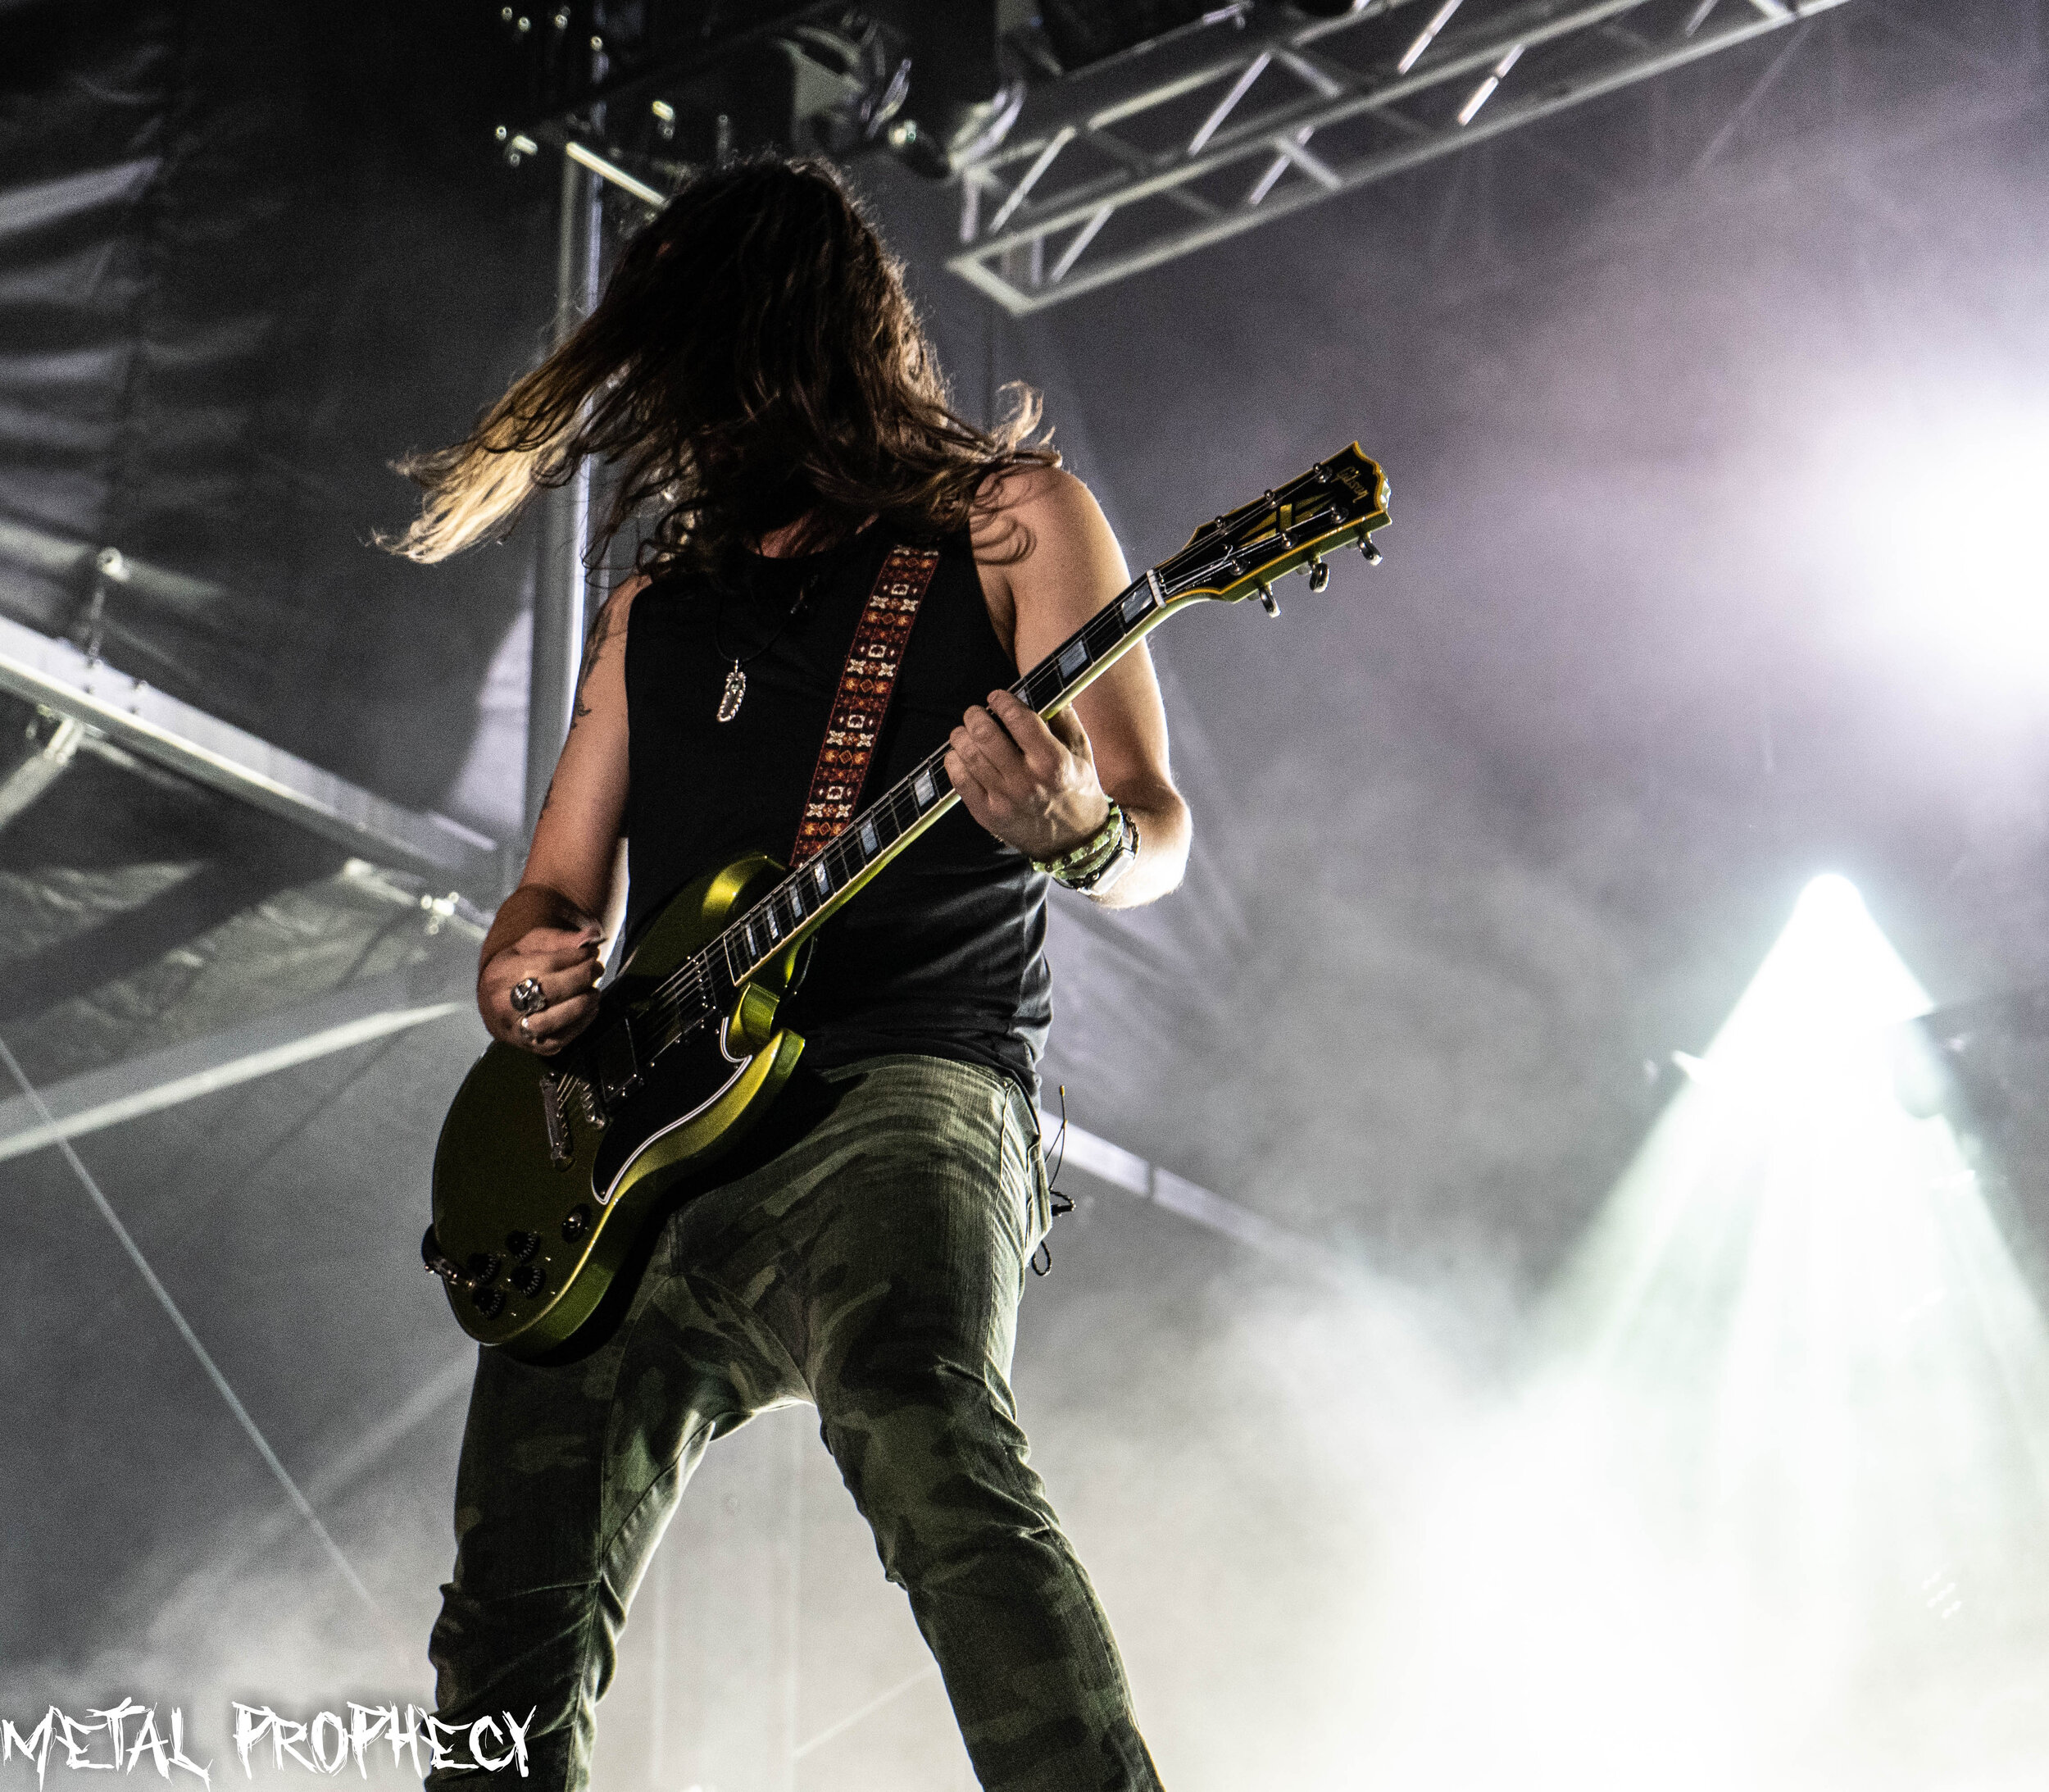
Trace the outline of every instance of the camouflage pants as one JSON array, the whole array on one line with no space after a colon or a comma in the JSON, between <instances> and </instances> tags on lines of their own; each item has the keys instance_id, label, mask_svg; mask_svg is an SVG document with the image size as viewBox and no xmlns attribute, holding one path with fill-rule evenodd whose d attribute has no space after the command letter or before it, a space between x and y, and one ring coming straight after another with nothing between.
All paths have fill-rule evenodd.
<instances>
[{"instance_id":1,"label":"camouflage pants","mask_svg":"<svg viewBox=\"0 0 2049 1792\"><path fill-rule=\"evenodd\" d=\"M682 1208L668 1221L625 1322L600 1351L570 1366L538 1367L484 1352L473 1389L457 1492L457 1563L430 1642L442 1719L452 1723L538 1706L529 1747L543 1792L587 1784L597 1700L609 1684L629 1603L688 1479L711 1440L774 1405L814 1402L825 1441L938 1662L981 1785L1007 1792L1117 1792L1157 1787L1106 1619L1032 1469L1008 1383L1023 1274L1049 1217L1029 1105L995 1072L934 1057L874 1057L813 1080L823 1116L792 1144ZM431 1774L431 1787L484 1775Z\"/></svg>"}]
</instances>

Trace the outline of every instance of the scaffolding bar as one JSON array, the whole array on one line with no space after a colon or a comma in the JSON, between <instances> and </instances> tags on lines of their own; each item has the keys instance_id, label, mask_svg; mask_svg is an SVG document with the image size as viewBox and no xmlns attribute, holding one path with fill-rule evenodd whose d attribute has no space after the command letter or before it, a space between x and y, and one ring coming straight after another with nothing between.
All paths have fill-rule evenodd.
<instances>
[{"instance_id":1,"label":"scaffolding bar","mask_svg":"<svg viewBox=\"0 0 2049 1792\"><path fill-rule=\"evenodd\" d=\"M244 1025L70 1078L39 1091L45 1117L26 1095L0 1102L0 1161L5 1161L181 1104L218 1091L439 1019L468 1008L466 999L422 1002L405 978L394 976L372 980L314 1002L278 1011Z\"/></svg>"},{"instance_id":2,"label":"scaffolding bar","mask_svg":"<svg viewBox=\"0 0 2049 1792\"><path fill-rule=\"evenodd\" d=\"M140 757L307 827L376 862L424 871L450 871L483 867L495 851L495 842L441 815L411 810L393 803L90 657L70 644L0 617L0 689L84 726Z\"/></svg>"},{"instance_id":3,"label":"scaffolding bar","mask_svg":"<svg viewBox=\"0 0 2049 1792\"><path fill-rule=\"evenodd\" d=\"M529 691L529 721L525 783L525 822L529 835L543 807L572 716L583 644L588 575L585 558L590 528L591 469L585 461L566 484L543 495L537 554ZM555 342L563 342L596 304L602 240L598 176L574 155L565 153L559 197Z\"/></svg>"},{"instance_id":4,"label":"scaffolding bar","mask_svg":"<svg viewBox=\"0 0 2049 1792\"><path fill-rule=\"evenodd\" d=\"M1071 1123L1059 1122L1047 1130L1042 1116L1042 1131L1052 1142L1047 1148L1061 1171L1075 1171L1132 1194L1300 1271L1342 1283L1352 1280L1352 1273L1338 1257L1247 1208L1201 1186Z\"/></svg>"},{"instance_id":5,"label":"scaffolding bar","mask_svg":"<svg viewBox=\"0 0 2049 1792\"><path fill-rule=\"evenodd\" d=\"M1240 234L1809 19L1847 0L1770 0L1720 16L1697 11L1684 27L1650 40L1622 27L1648 0L1538 0L1468 23L1471 8L1441 7L1399 70L1350 68L1332 53L1341 34L1386 16L1405 0L1381 0L1342 18L1291 26L1247 43L1238 54L1106 103L1099 87L1077 87L1095 98L1067 118L1052 117L964 171L978 202L963 213L963 248L947 262L951 271L1019 316L1107 285ZM1115 130L1213 87L1220 97L1190 139L1152 152ZM1402 139L1347 157L1306 143L1333 127L1372 119ZM1218 171L1256 160L1241 202L1219 204L1196 185ZM1114 166L1062 184L1075 144L1085 144ZM1533 87L1518 61L1541 45L1551 57ZM1465 103L1455 110L1440 105L1439 91L1455 82ZM1442 116L1415 116L1415 101ZM1291 165L1304 178L1283 182Z\"/></svg>"}]
</instances>

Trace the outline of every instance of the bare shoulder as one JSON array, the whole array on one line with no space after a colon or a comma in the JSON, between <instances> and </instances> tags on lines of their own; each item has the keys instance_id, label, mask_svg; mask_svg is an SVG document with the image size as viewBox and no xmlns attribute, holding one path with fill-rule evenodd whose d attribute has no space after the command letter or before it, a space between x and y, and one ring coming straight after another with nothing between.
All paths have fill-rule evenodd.
<instances>
[{"instance_id":1,"label":"bare shoulder","mask_svg":"<svg viewBox=\"0 0 2049 1792\"><path fill-rule=\"evenodd\" d=\"M978 561L1012 565L1030 557L1046 541L1065 545L1078 537L1109 536L1108 526L1094 495L1080 479L1062 468L1029 463L1002 469L984 482L972 517L972 539Z\"/></svg>"},{"instance_id":2,"label":"bare shoulder","mask_svg":"<svg viewBox=\"0 0 2049 1792\"><path fill-rule=\"evenodd\" d=\"M1029 666L1114 596L1129 578L1121 550L1097 500L1084 483L1064 470L1034 465L1007 470L988 481L972 539L981 581L994 628L1021 668Z\"/></svg>"},{"instance_id":3,"label":"bare shoulder","mask_svg":"<svg viewBox=\"0 0 2049 1792\"><path fill-rule=\"evenodd\" d=\"M623 650L625 634L630 609L636 596L652 582L646 574L635 573L624 581L598 604L587 624L582 677L586 682L599 660L610 655L616 657Z\"/></svg>"},{"instance_id":4,"label":"bare shoulder","mask_svg":"<svg viewBox=\"0 0 2049 1792\"><path fill-rule=\"evenodd\" d=\"M625 690L624 652L626 625L633 600L652 580L638 572L622 583L598 605L588 623L571 719L572 735L578 722L602 708L614 707L610 701L615 692L623 705Z\"/></svg>"},{"instance_id":5,"label":"bare shoulder","mask_svg":"<svg viewBox=\"0 0 2049 1792\"><path fill-rule=\"evenodd\" d=\"M601 639L625 626L634 599L652 582L649 575L636 571L617 586L599 604L590 621L590 633Z\"/></svg>"}]
</instances>

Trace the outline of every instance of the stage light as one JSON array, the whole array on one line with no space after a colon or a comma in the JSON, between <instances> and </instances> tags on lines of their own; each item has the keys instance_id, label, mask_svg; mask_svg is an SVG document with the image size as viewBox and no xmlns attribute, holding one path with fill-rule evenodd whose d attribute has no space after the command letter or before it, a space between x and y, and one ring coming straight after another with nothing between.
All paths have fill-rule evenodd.
<instances>
[{"instance_id":1,"label":"stage light","mask_svg":"<svg viewBox=\"0 0 2049 1792\"><path fill-rule=\"evenodd\" d=\"M1511 1415L1479 1435L1411 1575L1424 1637L1410 1640L1407 1699L1422 1729L1391 1763L1410 1785L1459 1790L1503 1783L1621 1792L1642 1788L2019 1787L2049 1754L2049 1334L1948 1121L1901 1106L1893 1062L1898 1029L1930 1003L1845 879L1815 879L1748 987L1624 1174L1548 1303L1547 1355Z\"/></svg>"},{"instance_id":2,"label":"stage light","mask_svg":"<svg viewBox=\"0 0 2049 1792\"><path fill-rule=\"evenodd\" d=\"M993 0L870 0L871 9L895 29L906 48L909 80L900 108L888 119L880 139L897 158L925 178L945 180L967 163L991 152L1009 133L1021 111L1026 89L1022 79L1006 78L999 66L997 8Z\"/></svg>"},{"instance_id":3,"label":"stage light","mask_svg":"<svg viewBox=\"0 0 2049 1792\"><path fill-rule=\"evenodd\" d=\"M1917 608L1990 654L2024 656L2038 670L2049 665L2049 577L2042 555L2042 523L2045 484L2049 483L2049 423L2010 420L1965 441L1949 441L1929 455L1915 475L1915 509L1923 519L1897 537L1901 571L1920 591Z\"/></svg>"},{"instance_id":4,"label":"stage light","mask_svg":"<svg viewBox=\"0 0 2049 1792\"><path fill-rule=\"evenodd\" d=\"M2049 394L1979 392L1961 379L1923 415L1863 418L1829 442L1822 500L1836 515L1817 532L1825 557L1844 584L1856 631L1917 657L1928 669L1948 668L1967 674L1976 689L2017 685L2036 696L2049 684L2049 578L2041 551L2039 517L2049 471Z\"/></svg>"}]
</instances>

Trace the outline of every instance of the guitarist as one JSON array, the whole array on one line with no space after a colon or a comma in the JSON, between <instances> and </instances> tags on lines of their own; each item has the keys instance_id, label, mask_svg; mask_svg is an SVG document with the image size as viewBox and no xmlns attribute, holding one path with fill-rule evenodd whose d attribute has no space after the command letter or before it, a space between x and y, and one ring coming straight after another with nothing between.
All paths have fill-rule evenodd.
<instances>
[{"instance_id":1,"label":"guitarist","mask_svg":"<svg viewBox=\"0 0 2049 1792\"><path fill-rule=\"evenodd\" d=\"M1024 1269L1050 1221L1032 1098L1051 1006L1043 947L1049 876L1112 907L1147 902L1176 887L1189 850L1189 816L1170 778L1164 710L1143 650L1129 654L1049 725L1003 690L1126 584L1123 557L1092 495L1030 438L1036 406L986 431L955 414L893 261L832 171L817 164L752 161L697 178L628 248L597 310L455 447L407 463L428 495L399 550L431 561L504 532L531 496L595 456L620 476L606 537L637 521L640 566L593 619L570 728L519 886L481 948L478 1003L496 1038L548 1056L589 1023L607 936L637 930L688 878L752 848L787 857L861 609L894 546L937 548L865 786L872 795L939 747L962 803L825 929L787 1019L809 1042L798 1080L712 1188L669 1217L622 1321L593 1354L552 1367L483 1353L467 1420L457 1498L457 1561L430 1644L444 1723L538 1708L525 1745L542 1787L582 1787L626 1608L684 1485L711 1440L770 1407L805 1401L938 1663L981 1785L1013 1792L1157 1787L1109 1626L1028 1460L1008 1380ZM465 1758L429 1783L483 1778Z\"/></svg>"}]
</instances>

